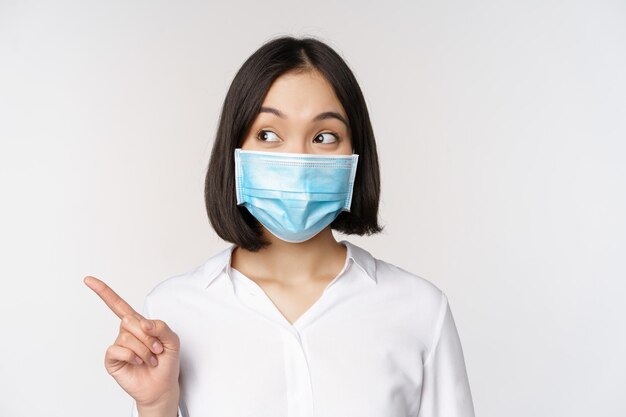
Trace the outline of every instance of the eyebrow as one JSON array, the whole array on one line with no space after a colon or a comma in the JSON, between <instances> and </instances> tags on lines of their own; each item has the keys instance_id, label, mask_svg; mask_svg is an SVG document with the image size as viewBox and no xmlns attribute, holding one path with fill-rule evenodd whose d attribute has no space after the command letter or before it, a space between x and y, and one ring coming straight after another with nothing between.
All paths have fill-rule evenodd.
<instances>
[{"instance_id":1,"label":"eyebrow","mask_svg":"<svg viewBox=\"0 0 626 417\"><path fill-rule=\"evenodd\" d=\"M347 121L342 115L337 112L332 111L328 111L319 114L313 118L313 121L318 121L333 118L339 120L344 123L346 127L350 127ZM260 109L259 113L264 112L275 114L277 116L282 118L286 118L286 115L276 108L264 106Z\"/></svg>"}]
</instances>

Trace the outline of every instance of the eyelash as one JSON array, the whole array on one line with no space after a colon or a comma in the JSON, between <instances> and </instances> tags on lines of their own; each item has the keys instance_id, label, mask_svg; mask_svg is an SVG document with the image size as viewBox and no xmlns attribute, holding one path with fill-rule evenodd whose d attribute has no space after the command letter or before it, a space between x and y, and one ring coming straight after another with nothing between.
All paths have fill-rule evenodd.
<instances>
[{"instance_id":1,"label":"eyelash","mask_svg":"<svg viewBox=\"0 0 626 417\"><path fill-rule=\"evenodd\" d=\"M325 134L330 134L334 136L335 136L336 140L335 142L329 143L321 143L319 144L328 145L333 144L338 142L342 139L340 135L337 133L333 131L328 131L324 132L320 132L315 138L320 135ZM256 133L255 138L263 142L275 142L273 141L266 141L261 139L260 137L261 133L266 132L271 132L275 134L277 133L267 129L261 129Z\"/></svg>"}]
</instances>

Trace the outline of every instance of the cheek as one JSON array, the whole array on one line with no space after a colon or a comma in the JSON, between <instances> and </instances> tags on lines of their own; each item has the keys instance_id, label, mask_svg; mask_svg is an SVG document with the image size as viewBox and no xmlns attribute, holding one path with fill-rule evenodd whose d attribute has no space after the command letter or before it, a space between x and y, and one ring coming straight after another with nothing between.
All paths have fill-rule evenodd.
<instances>
[{"instance_id":1,"label":"cheek","mask_svg":"<svg viewBox=\"0 0 626 417\"><path fill-rule=\"evenodd\" d=\"M353 149L352 141L349 139L345 139L341 144L340 151L341 149L342 153L348 154L352 154L352 147Z\"/></svg>"}]
</instances>

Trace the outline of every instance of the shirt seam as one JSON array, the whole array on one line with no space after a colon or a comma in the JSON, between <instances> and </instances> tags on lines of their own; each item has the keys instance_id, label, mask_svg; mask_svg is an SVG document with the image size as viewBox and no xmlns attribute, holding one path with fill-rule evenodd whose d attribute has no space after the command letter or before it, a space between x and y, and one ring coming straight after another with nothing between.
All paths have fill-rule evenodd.
<instances>
[{"instance_id":1,"label":"shirt seam","mask_svg":"<svg viewBox=\"0 0 626 417\"><path fill-rule=\"evenodd\" d=\"M447 298L444 292L440 290L441 291L441 295L435 335L434 335L428 355L423 364L423 367L426 367L431 361L431 359L434 355L438 346L441 337L445 316L447 312Z\"/></svg>"}]
</instances>

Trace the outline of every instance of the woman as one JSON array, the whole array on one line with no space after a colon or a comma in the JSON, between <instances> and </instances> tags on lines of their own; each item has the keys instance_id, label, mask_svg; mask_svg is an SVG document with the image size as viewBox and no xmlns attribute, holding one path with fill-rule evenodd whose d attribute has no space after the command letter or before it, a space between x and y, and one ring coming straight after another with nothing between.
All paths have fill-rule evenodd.
<instances>
[{"instance_id":1,"label":"woman","mask_svg":"<svg viewBox=\"0 0 626 417\"><path fill-rule=\"evenodd\" d=\"M331 228L347 234L369 235L383 231L377 222L379 195L379 169L374 136L364 98L354 76L340 56L326 44L311 38L279 37L263 45L241 66L226 96L206 178L205 199L209 220L219 236L232 244L192 270L160 282L145 298L142 314L136 312L100 280L86 276L85 281L122 320L116 342L106 350L106 369L133 398L132 416L187 416L327 417L474 416L474 410L460 342L446 295L431 282L371 255L368 251L346 240L335 241Z\"/></svg>"}]
</instances>

